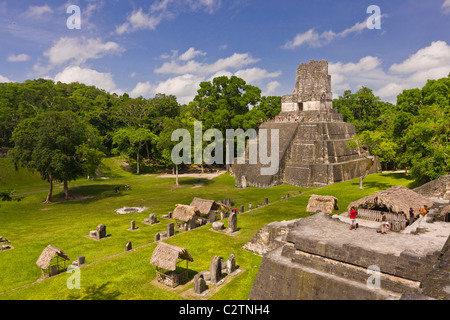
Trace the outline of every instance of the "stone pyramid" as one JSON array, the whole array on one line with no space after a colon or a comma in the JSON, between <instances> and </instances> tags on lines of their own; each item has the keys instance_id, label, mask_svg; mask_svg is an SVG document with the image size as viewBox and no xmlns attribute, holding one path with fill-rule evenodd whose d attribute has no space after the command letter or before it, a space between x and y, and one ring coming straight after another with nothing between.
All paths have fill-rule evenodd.
<instances>
[{"instance_id":1,"label":"stone pyramid","mask_svg":"<svg viewBox=\"0 0 450 320\"><path fill-rule=\"evenodd\" d=\"M273 143L278 143L279 157L279 169L277 173L272 175L261 175L261 168L265 166L260 163L249 164L248 157L249 147L247 143L247 160L245 164L233 164L232 169L236 179L241 186L252 186L266 188L282 184L287 184L302 187L324 186L337 182L350 180L362 176L368 168L370 173L380 172L381 168L378 159L370 156L367 151L359 148L347 148L346 143L356 135L355 126L351 123L344 123L342 115L332 108L331 77L328 73L328 62L324 60L320 61L311 60L308 64L302 63L297 69L295 86L292 95L287 95L282 98L282 112L272 120L262 123L258 130L267 129L268 150L271 150L271 130L278 130L279 140Z\"/></svg>"}]
</instances>

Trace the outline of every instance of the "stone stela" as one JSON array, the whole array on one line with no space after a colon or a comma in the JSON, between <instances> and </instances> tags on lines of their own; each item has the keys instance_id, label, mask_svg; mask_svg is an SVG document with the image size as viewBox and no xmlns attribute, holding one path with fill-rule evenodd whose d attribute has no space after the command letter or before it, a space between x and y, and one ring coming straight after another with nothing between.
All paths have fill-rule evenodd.
<instances>
[{"instance_id":1,"label":"stone stela","mask_svg":"<svg viewBox=\"0 0 450 320\"><path fill-rule=\"evenodd\" d=\"M246 164L233 164L232 169L239 187L251 186L267 188L282 184L288 184L300 187L321 187L337 182L350 180L362 176L368 168L370 173L382 172L379 161L376 157L371 167L372 158L368 152L359 148L347 148L346 143L351 140L356 134L355 126L351 123L344 123L342 115L335 110L332 105L331 77L328 73L328 62L324 60L319 61L311 60L310 63L301 63L296 72L296 80L293 93L282 97L282 109L279 115L261 124L259 129L266 129L269 137L272 129L279 130L279 168L278 173L271 175L260 175L260 168L267 166L263 164L251 164L246 160ZM247 143L246 150L247 159L249 147ZM267 148L271 150L269 139Z\"/></svg>"}]
</instances>

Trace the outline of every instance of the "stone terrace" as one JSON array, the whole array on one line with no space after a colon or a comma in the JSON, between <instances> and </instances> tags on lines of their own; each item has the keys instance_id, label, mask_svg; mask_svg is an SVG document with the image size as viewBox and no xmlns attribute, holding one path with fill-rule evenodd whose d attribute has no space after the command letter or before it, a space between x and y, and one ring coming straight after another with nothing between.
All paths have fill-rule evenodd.
<instances>
[{"instance_id":1,"label":"stone terrace","mask_svg":"<svg viewBox=\"0 0 450 320\"><path fill-rule=\"evenodd\" d=\"M349 224L337 217L333 218L323 213L318 213L293 224L284 239L285 245L265 255L249 297L250 300L267 299L398 299L406 292L419 290L420 283L433 269L450 234L450 224L443 222L433 222L434 229L429 233L415 235L395 232L389 232L384 235L378 234L375 228L362 226L355 230L349 230ZM380 269L381 288L375 291L366 284L370 276L367 271L370 266L376 266Z\"/></svg>"}]
</instances>

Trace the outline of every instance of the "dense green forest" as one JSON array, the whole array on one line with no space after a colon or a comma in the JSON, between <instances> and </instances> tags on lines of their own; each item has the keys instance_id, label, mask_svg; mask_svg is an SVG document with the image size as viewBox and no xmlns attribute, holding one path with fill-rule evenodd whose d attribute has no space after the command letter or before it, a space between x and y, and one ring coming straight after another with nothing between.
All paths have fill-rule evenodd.
<instances>
[{"instance_id":1,"label":"dense green forest","mask_svg":"<svg viewBox=\"0 0 450 320\"><path fill-rule=\"evenodd\" d=\"M82 176L91 176L103 157L118 154L127 156L136 173L146 172L150 169L173 168L170 151L177 142L171 141L171 134L176 129L183 128L192 131L194 121L202 121L204 130L217 127L225 136L225 130L257 128L261 122L278 114L281 109L281 96L261 96L261 90L234 76L230 78L223 76L208 82L202 82L195 98L188 105L180 105L174 95L157 94L153 99L132 98L127 94L119 96L94 87L78 83L66 84L43 79L31 80L20 83L0 83L0 149L8 150L16 166L23 166L40 173L42 178L50 182L48 202L51 198L53 181L63 181L65 195L68 196L68 182ZM429 80L423 88L406 90L398 96L396 105L381 101L369 88L363 87L356 93L348 91L333 101L334 108L343 114L345 121L354 123L358 134L349 145L368 148L372 154L378 156L384 169L407 169L415 179L424 183L450 171L450 74L448 78Z\"/></svg>"},{"instance_id":2,"label":"dense green forest","mask_svg":"<svg viewBox=\"0 0 450 320\"><path fill-rule=\"evenodd\" d=\"M132 98L127 94L120 96L108 93L95 87L78 83L66 84L43 79L32 80L21 83L0 83L0 148L8 151L16 166L23 166L40 173L42 178L50 183L47 201L51 198L53 181L60 181L64 183L64 193L68 198L68 182L82 176L92 176L104 156L125 155L137 174L142 173L143 166L147 171L164 168L172 168L171 151L176 142L171 141L171 135L174 130L184 128L193 131L194 121L202 121L204 130L211 128L219 129L224 135L227 129L247 129L257 127L259 123L279 113L281 108L281 97L261 97L261 89L247 84L242 79L234 76L216 78L210 82L202 82L194 100L187 105L180 105L174 95L157 94L154 98L146 99L142 97Z\"/></svg>"},{"instance_id":3,"label":"dense green forest","mask_svg":"<svg viewBox=\"0 0 450 320\"><path fill-rule=\"evenodd\" d=\"M371 89L363 87L357 92L346 91L339 99L334 100L333 105L344 117L344 121L354 123L358 134L349 146L360 146L368 148L372 154L378 156L382 165L383 169L405 169L417 181L423 183L437 178L441 175L446 174L450 171L450 76L437 80L429 80L422 89L417 88L405 90L397 96L397 101L395 105L382 101L374 95Z\"/></svg>"}]
</instances>

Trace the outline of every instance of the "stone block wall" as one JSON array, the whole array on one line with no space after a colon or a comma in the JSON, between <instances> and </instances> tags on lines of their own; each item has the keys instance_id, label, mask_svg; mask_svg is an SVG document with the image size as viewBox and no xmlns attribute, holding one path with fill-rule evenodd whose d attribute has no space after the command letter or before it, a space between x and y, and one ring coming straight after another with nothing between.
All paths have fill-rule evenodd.
<instances>
[{"instance_id":1,"label":"stone block wall","mask_svg":"<svg viewBox=\"0 0 450 320\"><path fill-rule=\"evenodd\" d=\"M377 235L374 229L362 227L357 231L350 231L347 224L322 213L318 213L310 217L302 219L289 228L283 240L284 244L265 254L249 296L249 300L322 300L336 300L415 299L418 295L430 298L449 299L450 276L449 278L450 237L443 247L431 240L407 234L391 233L389 238ZM367 269L374 266L379 268L379 286L375 288L368 284L373 284ZM417 251L417 241L423 242L423 247Z\"/></svg>"}]
</instances>

